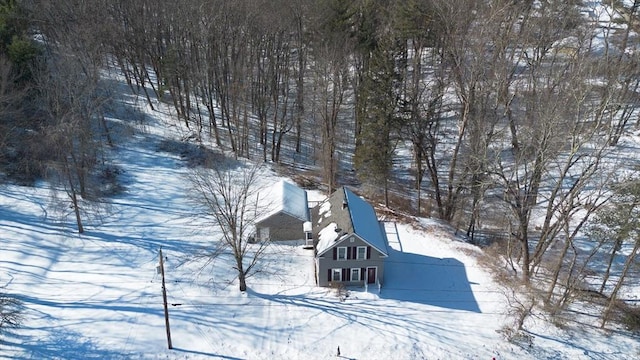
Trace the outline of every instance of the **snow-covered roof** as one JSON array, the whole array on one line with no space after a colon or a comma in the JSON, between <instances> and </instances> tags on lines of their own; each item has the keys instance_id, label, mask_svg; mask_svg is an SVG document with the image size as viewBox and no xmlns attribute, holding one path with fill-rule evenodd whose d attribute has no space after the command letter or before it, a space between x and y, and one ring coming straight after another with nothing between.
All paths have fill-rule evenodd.
<instances>
[{"instance_id":1,"label":"snow-covered roof","mask_svg":"<svg viewBox=\"0 0 640 360\"><path fill-rule=\"evenodd\" d=\"M309 221L308 203L306 191L294 184L282 179L260 195L259 205L263 204L269 210L256 221L259 222L272 215L278 213L283 212L302 221Z\"/></svg>"},{"instance_id":2,"label":"snow-covered roof","mask_svg":"<svg viewBox=\"0 0 640 360\"><path fill-rule=\"evenodd\" d=\"M321 230L318 234L318 238L319 240L316 248L319 255L326 250L330 248L335 241L339 238L340 234L336 230L338 226L334 221Z\"/></svg>"},{"instance_id":3,"label":"snow-covered roof","mask_svg":"<svg viewBox=\"0 0 640 360\"><path fill-rule=\"evenodd\" d=\"M318 223L315 225L320 227L318 233L317 254L321 255L339 241L346 234L353 233L386 256L388 256L385 237L383 233L374 210L370 204L347 188L343 188L338 190L333 194L323 203L319 205Z\"/></svg>"},{"instance_id":4,"label":"snow-covered roof","mask_svg":"<svg viewBox=\"0 0 640 360\"><path fill-rule=\"evenodd\" d=\"M320 224L324 218L331 216L331 205L329 201L326 201L322 203L321 202L318 214L318 224Z\"/></svg>"}]
</instances>

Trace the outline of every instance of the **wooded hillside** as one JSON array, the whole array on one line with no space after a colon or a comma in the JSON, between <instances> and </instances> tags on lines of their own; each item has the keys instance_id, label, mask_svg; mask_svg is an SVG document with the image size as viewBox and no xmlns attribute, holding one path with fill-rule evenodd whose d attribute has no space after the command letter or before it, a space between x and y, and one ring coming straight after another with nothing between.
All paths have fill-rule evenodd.
<instances>
[{"instance_id":1,"label":"wooded hillside","mask_svg":"<svg viewBox=\"0 0 640 360\"><path fill-rule=\"evenodd\" d=\"M6 180L27 182L44 177L67 190L82 232L82 202L110 195L116 171L101 155L111 144L108 116L114 96L100 72L114 66L125 76L130 87L153 108L159 100L173 105L177 122L191 131L191 140L258 161L272 162L306 175L330 191L342 183L357 184L364 193L381 194L380 201L411 214L435 216L462 230L474 243L495 243L525 284L538 275L546 281L541 297L554 307L562 307L575 292L593 286L591 261L601 255L609 259L606 276L598 278L599 292L609 297L605 320L627 275L636 268L640 239L633 224L638 210L638 169L620 142L637 131L640 77L638 50L639 1L612 1L609 6L587 5L581 1L371 0L237 0L168 1L164 0L91 1L63 0L53 2L2 0L0 6L0 162ZM632 244L616 274L615 281L609 275L624 244ZM586 238L593 247L580 251L575 245Z\"/></svg>"}]
</instances>

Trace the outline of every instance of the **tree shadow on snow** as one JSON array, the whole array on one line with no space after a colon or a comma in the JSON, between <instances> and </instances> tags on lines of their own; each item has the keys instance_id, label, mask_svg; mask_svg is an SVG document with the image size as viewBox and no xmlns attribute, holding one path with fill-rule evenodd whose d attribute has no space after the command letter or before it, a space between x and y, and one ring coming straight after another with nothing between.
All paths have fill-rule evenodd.
<instances>
[{"instance_id":1,"label":"tree shadow on snow","mask_svg":"<svg viewBox=\"0 0 640 360\"><path fill-rule=\"evenodd\" d=\"M25 325L6 334L0 340L0 348L6 351L11 359L121 359L140 358L139 350L131 349L126 349L129 345L129 340L122 342L115 346L108 344L118 340L114 338L109 338L107 333L99 335L89 336L82 332L71 329L71 327L79 327L86 328L95 323L112 323L107 327L123 331L114 333L121 340L130 331L123 322L123 318L134 318L139 314L147 314L157 318L160 325L163 314L162 307L150 308L144 305L129 305L121 298L105 301L96 301L92 302L84 300L72 301L56 301L25 295L16 296L24 305L29 318L25 320ZM55 316L59 311L68 309L87 310L95 310L96 318L81 319L65 325L54 325L60 323L60 319ZM31 318L37 318L51 325L45 326L29 327L28 323ZM111 319L106 319L102 316L106 313L113 314Z\"/></svg>"},{"instance_id":2,"label":"tree shadow on snow","mask_svg":"<svg viewBox=\"0 0 640 360\"><path fill-rule=\"evenodd\" d=\"M71 331L62 327L52 327L47 329L40 328L37 330L47 330L46 334L39 336L21 335L15 332L6 334L7 336L0 341L0 347L6 350L10 354L12 359L20 360L37 359L124 359L133 357L135 354L125 352L100 346L80 333ZM14 353L12 349L16 350Z\"/></svg>"},{"instance_id":3,"label":"tree shadow on snow","mask_svg":"<svg viewBox=\"0 0 640 360\"><path fill-rule=\"evenodd\" d=\"M445 323L423 316L415 316L407 315L413 311L402 302L392 303L387 301L352 299L343 302L327 291L324 296L319 293L294 295L261 293L248 289L249 299L263 299L266 308L273 306L285 306L290 313L305 313L308 318L308 323L302 323L292 326L285 322L281 323L269 324L269 331L279 334L288 332L294 334L303 333L310 335L309 330L315 327L309 325L322 314L343 320L341 325L328 331L320 331L312 335L316 341L332 338L336 332L342 328L351 324L357 324L384 338L388 336L402 336L415 343L420 342L420 337L424 335L438 337L442 343L454 344L465 335L466 329L454 323ZM260 336L264 336L265 329L257 329ZM407 334L407 328L412 330ZM248 328L243 327L243 332Z\"/></svg>"},{"instance_id":4,"label":"tree shadow on snow","mask_svg":"<svg viewBox=\"0 0 640 360\"><path fill-rule=\"evenodd\" d=\"M216 359L237 360L242 360L242 358L235 357L217 354L208 353L199 351L196 351L184 349L177 347L173 347L173 351L189 354L196 355L201 355L209 357L212 357ZM189 357L185 355L185 359Z\"/></svg>"},{"instance_id":5,"label":"tree shadow on snow","mask_svg":"<svg viewBox=\"0 0 640 360\"><path fill-rule=\"evenodd\" d=\"M564 339L560 337L544 335L545 334L529 331L524 331L530 338L530 340L518 345L523 349L534 356L539 359L555 359L562 358L567 352L555 349L554 346L535 346L535 339L539 338L551 343L556 343L559 345L558 349L565 348L569 348L575 351L575 353L580 353L591 359L610 359L617 358L622 359L629 358L629 349L623 347L619 348L617 352L610 352L608 348L607 351L602 351L601 344L597 341L588 342L582 345L570 338ZM589 334L580 334L580 338L587 338Z\"/></svg>"}]
</instances>

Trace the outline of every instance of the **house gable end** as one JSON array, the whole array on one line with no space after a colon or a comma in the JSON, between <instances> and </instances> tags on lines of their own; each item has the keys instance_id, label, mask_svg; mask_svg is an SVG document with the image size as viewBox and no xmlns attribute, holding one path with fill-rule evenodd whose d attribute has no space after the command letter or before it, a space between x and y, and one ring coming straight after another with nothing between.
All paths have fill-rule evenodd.
<instances>
[{"instance_id":1,"label":"house gable end","mask_svg":"<svg viewBox=\"0 0 640 360\"><path fill-rule=\"evenodd\" d=\"M332 249L342 246L355 246L348 241L353 238L359 240L364 246L369 246L379 254L379 257L385 258L389 255L382 251L375 246L356 234L346 234L341 237L335 240L327 247L318 252L319 253L315 256L319 258L324 256L327 254L331 254Z\"/></svg>"},{"instance_id":2,"label":"house gable end","mask_svg":"<svg viewBox=\"0 0 640 360\"><path fill-rule=\"evenodd\" d=\"M371 247L371 248L379 253L380 257L384 257L384 258L388 257L388 254L369 242L368 241L357 234L354 234L354 236L365 244Z\"/></svg>"}]
</instances>

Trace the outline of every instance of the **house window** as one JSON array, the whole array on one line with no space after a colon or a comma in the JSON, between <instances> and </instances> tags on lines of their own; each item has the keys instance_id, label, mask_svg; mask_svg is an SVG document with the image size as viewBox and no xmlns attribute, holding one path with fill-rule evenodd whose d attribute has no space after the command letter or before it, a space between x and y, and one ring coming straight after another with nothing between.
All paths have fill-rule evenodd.
<instances>
[{"instance_id":1,"label":"house window","mask_svg":"<svg viewBox=\"0 0 640 360\"><path fill-rule=\"evenodd\" d=\"M333 268L332 271L331 281L335 281L337 282L341 281L342 277L342 269L338 268Z\"/></svg>"},{"instance_id":2,"label":"house window","mask_svg":"<svg viewBox=\"0 0 640 360\"><path fill-rule=\"evenodd\" d=\"M338 247L337 250L337 260L347 260L347 247Z\"/></svg>"},{"instance_id":3,"label":"house window","mask_svg":"<svg viewBox=\"0 0 640 360\"><path fill-rule=\"evenodd\" d=\"M365 246L358 246L357 248L357 252L356 259L361 260L365 260L367 257L367 247Z\"/></svg>"},{"instance_id":4,"label":"house window","mask_svg":"<svg viewBox=\"0 0 640 360\"><path fill-rule=\"evenodd\" d=\"M360 281L360 268L353 268L349 270L351 271L350 276L350 281Z\"/></svg>"}]
</instances>

